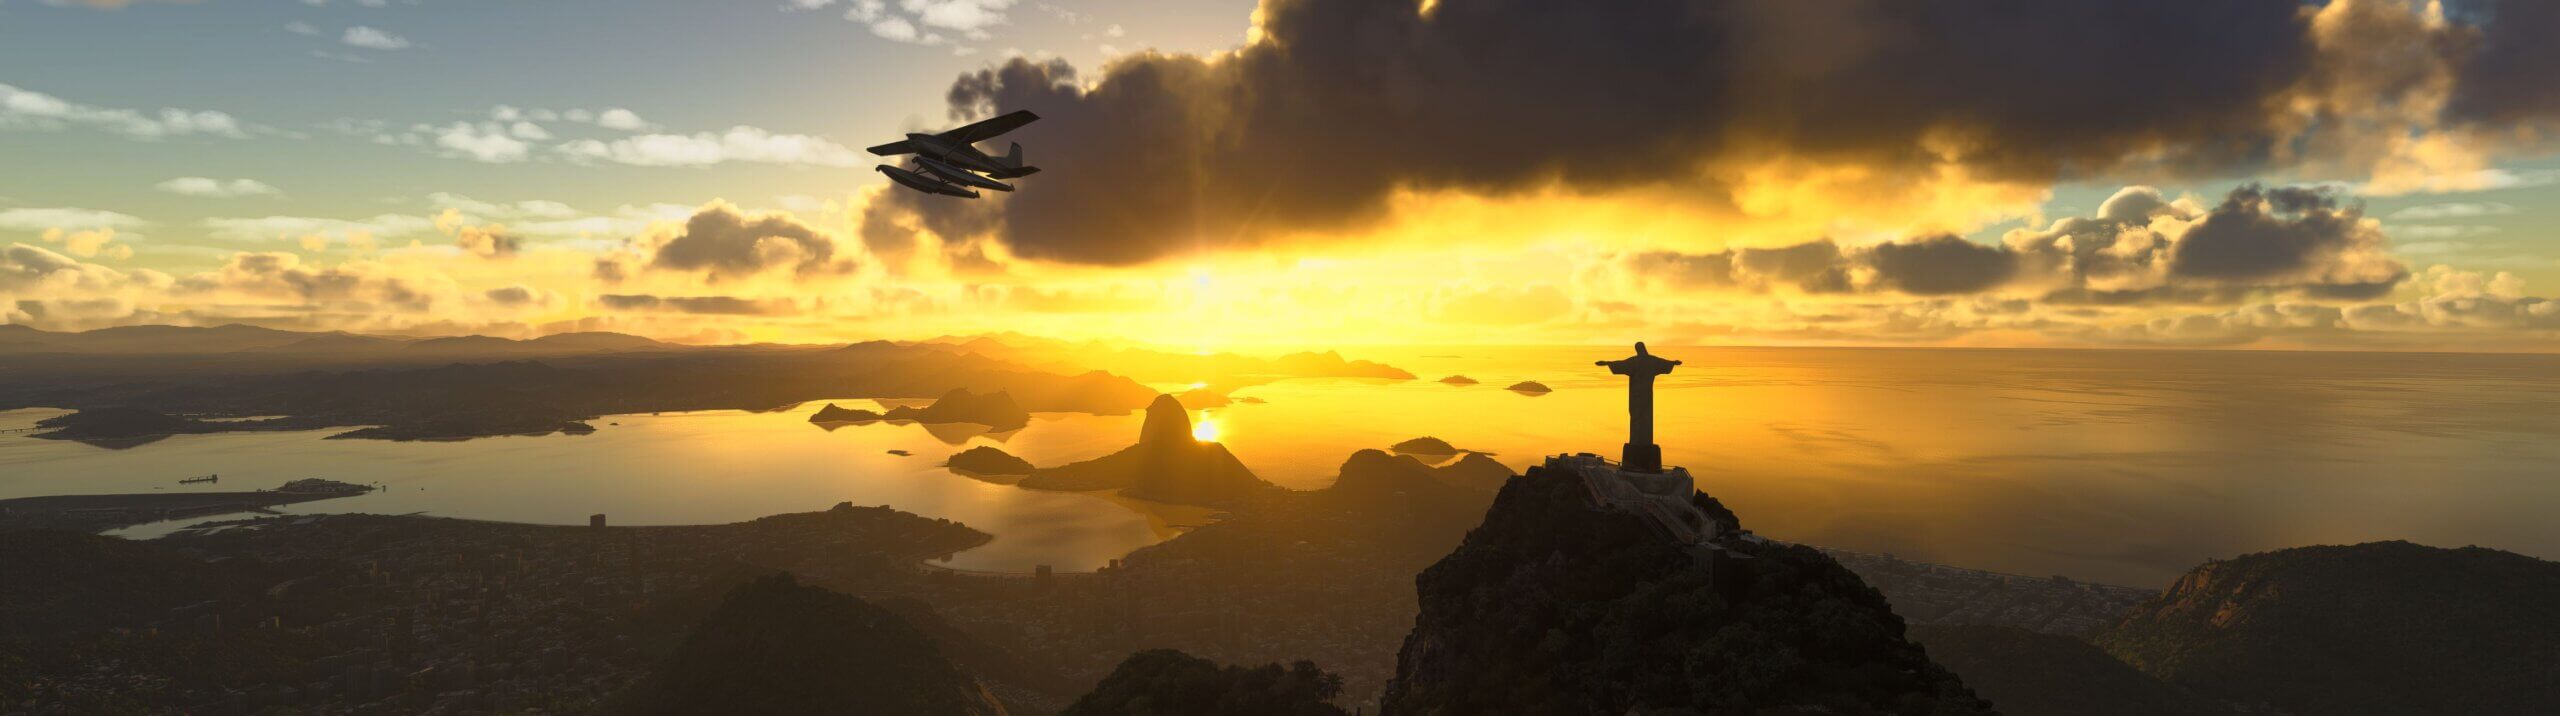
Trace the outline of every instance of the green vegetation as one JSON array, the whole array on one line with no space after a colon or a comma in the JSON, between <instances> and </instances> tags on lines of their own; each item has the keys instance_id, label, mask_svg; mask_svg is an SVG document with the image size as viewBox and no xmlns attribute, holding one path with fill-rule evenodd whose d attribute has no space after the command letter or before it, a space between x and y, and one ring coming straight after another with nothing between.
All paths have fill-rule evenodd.
<instances>
[{"instance_id":1,"label":"green vegetation","mask_svg":"<svg viewBox=\"0 0 2560 716\"><path fill-rule=\"evenodd\" d=\"M2234 716L2239 711L2141 673L2083 640L2011 627L1978 625L1912 626L1909 636L1922 644L1933 660L1960 675L1968 686L1992 702L2005 716Z\"/></svg>"},{"instance_id":2,"label":"green vegetation","mask_svg":"<svg viewBox=\"0 0 2560 716\"><path fill-rule=\"evenodd\" d=\"M2396 541L2280 550L2202 565L2093 640L2123 661L2166 681L2233 702L2268 705L2292 714L2560 713L2560 581L2560 564L2486 548L2443 549Z\"/></svg>"},{"instance_id":3,"label":"green vegetation","mask_svg":"<svg viewBox=\"0 0 2560 716\"><path fill-rule=\"evenodd\" d=\"M1160 649L1134 653L1090 692L1062 712L1062 716L1187 716L1197 714L1219 714L1225 716L1328 716L1346 713L1328 702L1341 691L1342 677L1319 670L1311 662L1299 661L1285 668L1273 663L1257 667L1224 666L1174 650Z\"/></svg>"},{"instance_id":4,"label":"green vegetation","mask_svg":"<svg viewBox=\"0 0 2560 716\"><path fill-rule=\"evenodd\" d=\"M614 710L634 714L992 714L998 711L978 684L955 668L938 650L932 639L898 615L848 595L801 584L788 575L772 575L738 586L646 680L623 698Z\"/></svg>"}]
</instances>

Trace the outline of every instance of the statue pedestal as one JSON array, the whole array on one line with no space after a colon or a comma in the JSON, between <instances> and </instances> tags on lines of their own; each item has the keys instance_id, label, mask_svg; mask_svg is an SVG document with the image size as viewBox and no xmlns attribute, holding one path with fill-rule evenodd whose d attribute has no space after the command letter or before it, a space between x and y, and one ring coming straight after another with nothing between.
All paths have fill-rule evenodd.
<instances>
[{"instance_id":1,"label":"statue pedestal","mask_svg":"<svg viewBox=\"0 0 2560 716\"><path fill-rule=\"evenodd\" d=\"M1598 508L1636 513L1647 517L1674 541L1685 543L1706 543L1720 536L1720 527L1696 507L1693 501L1695 493L1694 480L1684 467L1648 472L1633 472L1608 464L1599 455L1583 454L1549 456L1543 467L1544 471L1572 476L1583 484L1591 504Z\"/></svg>"},{"instance_id":2,"label":"statue pedestal","mask_svg":"<svg viewBox=\"0 0 2560 716\"><path fill-rule=\"evenodd\" d=\"M1655 473L1662 473L1661 451L1659 446L1654 444L1644 444L1624 443L1622 447L1621 469L1628 472Z\"/></svg>"}]
</instances>

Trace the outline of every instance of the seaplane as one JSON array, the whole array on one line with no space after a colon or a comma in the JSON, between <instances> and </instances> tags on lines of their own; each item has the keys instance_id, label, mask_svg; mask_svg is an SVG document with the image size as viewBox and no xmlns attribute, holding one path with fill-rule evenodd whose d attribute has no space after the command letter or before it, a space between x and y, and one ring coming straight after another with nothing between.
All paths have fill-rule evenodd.
<instances>
[{"instance_id":1,"label":"seaplane","mask_svg":"<svg viewBox=\"0 0 2560 716\"><path fill-rule=\"evenodd\" d=\"M1016 188L1000 180L1017 178L1039 172L1039 168L1025 164L1021 144L1012 142L1005 156L990 155L975 146L979 142L989 140L1037 120L1038 115L1023 109L938 133L908 133L906 139L867 148L870 153L880 156L911 155L909 168L886 163L874 167L899 185L919 192L965 198L980 198L979 189L1009 192Z\"/></svg>"}]
</instances>

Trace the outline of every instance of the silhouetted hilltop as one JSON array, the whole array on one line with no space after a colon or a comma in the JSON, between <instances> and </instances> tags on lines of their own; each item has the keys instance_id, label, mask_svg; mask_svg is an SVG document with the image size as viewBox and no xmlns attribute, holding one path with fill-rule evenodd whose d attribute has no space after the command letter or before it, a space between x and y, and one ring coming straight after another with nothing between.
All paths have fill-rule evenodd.
<instances>
[{"instance_id":1,"label":"silhouetted hilltop","mask_svg":"<svg viewBox=\"0 0 2560 716\"><path fill-rule=\"evenodd\" d=\"M1390 446L1391 450L1398 453L1438 456L1454 455L1461 451L1444 440L1435 437L1425 436L1399 442Z\"/></svg>"},{"instance_id":2,"label":"silhouetted hilltop","mask_svg":"<svg viewBox=\"0 0 2560 716\"><path fill-rule=\"evenodd\" d=\"M1382 714L1489 713L1621 714L1683 708L1712 714L1777 712L1941 714L1990 713L1990 708L1903 636L1903 624L1876 591L1812 548L1768 542L1739 533L1739 522L1711 497L1696 493L1691 501L1714 522L1716 549L1677 542L1641 513L1598 508L1579 478L1542 465L1507 483L1481 523L1460 546L1416 579L1421 608L1386 694Z\"/></svg>"},{"instance_id":3,"label":"silhouetted hilltop","mask_svg":"<svg viewBox=\"0 0 2560 716\"><path fill-rule=\"evenodd\" d=\"M871 421L882 419L882 414L872 411L847 409L830 402L811 415L810 422L814 423Z\"/></svg>"},{"instance_id":4,"label":"silhouetted hilltop","mask_svg":"<svg viewBox=\"0 0 2560 716\"><path fill-rule=\"evenodd\" d=\"M1230 353L1169 352L1117 346L1095 341L1076 343L1009 333L964 337L943 337L923 344L1052 369L1079 366L1099 367L1150 382L1189 382L1212 376L1247 383L1290 377L1345 377L1413 380L1412 373L1373 361L1345 359L1336 351L1290 353L1273 359Z\"/></svg>"},{"instance_id":5,"label":"silhouetted hilltop","mask_svg":"<svg viewBox=\"0 0 2560 716\"><path fill-rule=\"evenodd\" d=\"M1463 375L1450 375L1439 380L1440 383L1451 385L1474 385L1480 383L1477 380Z\"/></svg>"},{"instance_id":6,"label":"silhouetted hilltop","mask_svg":"<svg viewBox=\"0 0 2560 716\"><path fill-rule=\"evenodd\" d=\"M527 345L544 348L584 351L621 351L655 349L673 347L668 344L644 337L610 332L572 332L549 335L522 342Z\"/></svg>"},{"instance_id":7,"label":"silhouetted hilltop","mask_svg":"<svg viewBox=\"0 0 2560 716\"><path fill-rule=\"evenodd\" d=\"M1434 472L1441 481L1459 487L1491 494L1499 490L1505 482L1516 475L1512 470L1484 454L1471 452L1451 463L1437 467Z\"/></svg>"},{"instance_id":8,"label":"silhouetted hilltop","mask_svg":"<svg viewBox=\"0 0 2560 716\"><path fill-rule=\"evenodd\" d=\"M1076 491L1122 489L1125 496L1168 503L1216 506L1234 506L1274 494L1281 489L1257 478L1221 444L1193 440L1187 411L1171 395L1160 395L1148 406L1138 441L1135 445L1103 457L1057 467L1037 469L1020 484L1027 488Z\"/></svg>"},{"instance_id":9,"label":"silhouetted hilltop","mask_svg":"<svg viewBox=\"0 0 2560 716\"><path fill-rule=\"evenodd\" d=\"M2560 713L2560 564L2486 548L2444 549L2396 541L2344 546L2300 547L2201 565L2092 641L2143 672L2213 697L2242 704L2262 704L2294 714Z\"/></svg>"},{"instance_id":10,"label":"silhouetted hilltop","mask_svg":"<svg viewBox=\"0 0 2560 716\"><path fill-rule=\"evenodd\" d=\"M946 659L928 636L900 616L852 596L798 583L789 575L773 575L737 587L644 681L619 700L617 711L634 714L998 714L1004 710L985 690Z\"/></svg>"},{"instance_id":11,"label":"silhouetted hilltop","mask_svg":"<svg viewBox=\"0 0 2560 716\"><path fill-rule=\"evenodd\" d=\"M953 455L946 462L946 466L953 469L986 475L1029 475L1036 469L1030 462L995 447L980 445Z\"/></svg>"},{"instance_id":12,"label":"silhouetted hilltop","mask_svg":"<svg viewBox=\"0 0 2560 716\"><path fill-rule=\"evenodd\" d=\"M1532 395L1541 395L1552 392L1551 388L1542 383L1535 381L1521 381L1505 388L1514 392Z\"/></svg>"},{"instance_id":13,"label":"silhouetted hilltop","mask_svg":"<svg viewBox=\"0 0 2560 716\"><path fill-rule=\"evenodd\" d=\"M904 406L889 409L886 413L845 409L830 403L811 417L811 422L857 422L881 420L910 420L927 424L970 423L985 425L997 431L1018 429L1028 424L1029 414L1002 389L985 393L975 393L965 388L954 388L923 409Z\"/></svg>"},{"instance_id":14,"label":"silhouetted hilltop","mask_svg":"<svg viewBox=\"0 0 2560 716\"><path fill-rule=\"evenodd\" d=\"M1346 360L1337 352L1328 350L1320 352L1302 352L1285 355L1274 361L1282 370L1294 375L1312 377L1362 377L1407 380L1414 379L1414 375L1401 369L1365 360Z\"/></svg>"},{"instance_id":15,"label":"silhouetted hilltop","mask_svg":"<svg viewBox=\"0 0 2560 716\"><path fill-rule=\"evenodd\" d=\"M1188 716L1204 714L1227 716L1333 716L1347 713L1329 702L1341 691L1342 678L1318 669L1313 663L1301 660L1285 668L1273 663L1257 667L1224 666L1174 650L1158 649L1134 653L1093 689L1062 712L1060 716Z\"/></svg>"},{"instance_id":16,"label":"silhouetted hilltop","mask_svg":"<svg viewBox=\"0 0 2560 716\"><path fill-rule=\"evenodd\" d=\"M35 344L35 350L87 353L133 353L152 352L215 353L267 349L290 344L321 334L286 331L236 324L213 327L188 327L157 325L111 327L82 332L49 332L26 328L10 333L15 339Z\"/></svg>"},{"instance_id":17,"label":"silhouetted hilltop","mask_svg":"<svg viewBox=\"0 0 2560 716\"><path fill-rule=\"evenodd\" d=\"M2000 625L1913 625L1908 636L1923 645L1931 659L1957 674L1966 684L2006 716L2237 716L2240 711L2146 675L2083 640Z\"/></svg>"},{"instance_id":18,"label":"silhouetted hilltop","mask_svg":"<svg viewBox=\"0 0 2560 716\"><path fill-rule=\"evenodd\" d=\"M1198 388L1174 395L1178 402L1190 409L1207 409L1225 407L1232 402L1223 390L1211 388Z\"/></svg>"},{"instance_id":19,"label":"silhouetted hilltop","mask_svg":"<svg viewBox=\"0 0 2560 716\"><path fill-rule=\"evenodd\" d=\"M0 353L61 353L85 355L174 355L205 356L246 353L268 361L291 361L303 356L337 363L354 360L395 361L405 357L416 360L561 356L605 352L692 349L633 335L601 332L564 333L524 340L485 336L421 338L353 334L341 331L305 332L232 324L212 327L160 325L121 326L80 332L47 332L23 326L0 325Z\"/></svg>"},{"instance_id":20,"label":"silhouetted hilltop","mask_svg":"<svg viewBox=\"0 0 2560 716\"><path fill-rule=\"evenodd\" d=\"M388 350L403 344L401 340L336 332L314 335L277 346L247 349L253 351L284 353L359 353Z\"/></svg>"},{"instance_id":21,"label":"silhouetted hilltop","mask_svg":"<svg viewBox=\"0 0 2560 716\"><path fill-rule=\"evenodd\" d=\"M1335 482L1317 494L1343 507L1363 510L1390 509L1400 512L1442 512L1452 508L1430 506L1463 505L1455 510L1466 513L1467 522L1472 525L1512 472L1489 459L1454 462L1444 467L1434 467L1408 456L1371 449L1355 452L1342 466ZM1500 473L1498 478L1489 472L1487 466Z\"/></svg>"}]
</instances>

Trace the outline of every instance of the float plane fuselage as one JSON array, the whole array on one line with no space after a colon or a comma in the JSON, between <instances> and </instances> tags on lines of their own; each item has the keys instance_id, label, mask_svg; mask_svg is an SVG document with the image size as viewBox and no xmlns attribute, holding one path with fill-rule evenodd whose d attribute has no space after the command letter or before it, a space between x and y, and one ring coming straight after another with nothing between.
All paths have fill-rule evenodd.
<instances>
[{"instance_id":1,"label":"float plane fuselage","mask_svg":"<svg viewBox=\"0 0 2560 716\"><path fill-rule=\"evenodd\" d=\"M913 168L904 168L885 164L875 167L900 185L923 192L969 198L981 196L967 187L1011 192L1015 187L999 181L1034 174L1040 169L1024 163L1021 145L1013 142L1005 156L992 156L978 149L974 144L1001 135L1038 119L1034 113L1025 110L1008 113L940 133L909 133L904 140L867 148L869 152L881 156L914 155Z\"/></svg>"}]
</instances>

